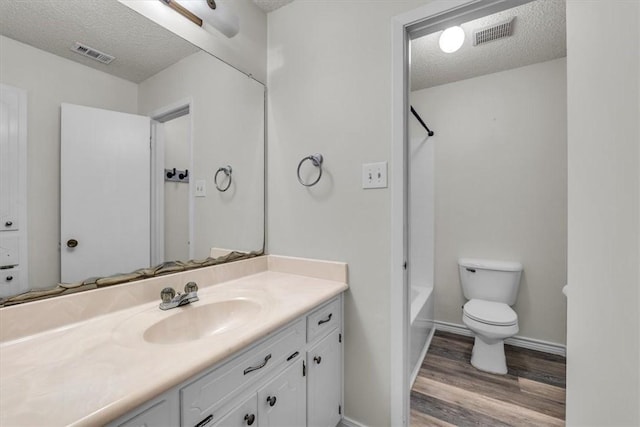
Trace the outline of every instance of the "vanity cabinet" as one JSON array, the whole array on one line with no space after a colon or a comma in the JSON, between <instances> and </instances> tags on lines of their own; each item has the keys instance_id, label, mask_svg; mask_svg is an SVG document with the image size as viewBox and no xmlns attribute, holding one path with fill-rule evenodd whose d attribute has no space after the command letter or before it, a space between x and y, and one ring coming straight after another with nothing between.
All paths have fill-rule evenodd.
<instances>
[{"instance_id":1,"label":"vanity cabinet","mask_svg":"<svg viewBox=\"0 0 640 427\"><path fill-rule=\"evenodd\" d=\"M306 425L316 427L335 427L341 419L342 391L342 297L338 296L263 339L251 345L247 349L207 371L178 386L136 410L110 423L109 427L159 426L172 425L187 427L232 427L239 426L274 427L301 427Z\"/></svg>"}]
</instances>

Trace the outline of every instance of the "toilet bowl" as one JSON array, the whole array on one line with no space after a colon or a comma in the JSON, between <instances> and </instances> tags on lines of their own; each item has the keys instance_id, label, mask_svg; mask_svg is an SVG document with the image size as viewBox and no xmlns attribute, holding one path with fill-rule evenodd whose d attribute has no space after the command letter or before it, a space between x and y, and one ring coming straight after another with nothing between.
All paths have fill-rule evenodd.
<instances>
[{"instance_id":1,"label":"toilet bowl","mask_svg":"<svg viewBox=\"0 0 640 427\"><path fill-rule=\"evenodd\" d=\"M471 259L460 259L458 263L461 283L464 295L469 301L463 305L463 322L473 333L475 337L474 346L472 351L471 364L480 370L496 374L506 374L508 370L504 349L504 340L516 334L519 330L517 313L509 306L514 304L517 296L522 269L522 264L515 262L508 262Z\"/></svg>"},{"instance_id":2,"label":"toilet bowl","mask_svg":"<svg viewBox=\"0 0 640 427\"><path fill-rule=\"evenodd\" d=\"M509 306L503 303L472 299L463 306L463 323L473 332L475 337L474 346L472 351L471 364L479 370L497 374L506 374L508 370L504 348L504 339L514 336L519 331L517 315Z\"/></svg>"}]
</instances>

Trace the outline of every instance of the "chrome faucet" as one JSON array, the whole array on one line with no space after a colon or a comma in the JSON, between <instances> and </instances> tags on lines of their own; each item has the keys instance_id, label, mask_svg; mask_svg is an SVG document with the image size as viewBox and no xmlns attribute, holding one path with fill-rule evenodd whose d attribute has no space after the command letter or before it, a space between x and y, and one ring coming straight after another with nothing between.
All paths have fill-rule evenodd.
<instances>
[{"instance_id":1,"label":"chrome faucet","mask_svg":"<svg viewBox=\"0 0 640 427\"><path fill-rule=\"evenodd\" d=\"M195 282L188 282L185 286L184 293L177 293L173 288L169 287L164 288L161 292L161 299L162 301L158 307L162 310L166 310L195 302L199 300L197 293L198 287Z\"/></svg>"}]
</instances>

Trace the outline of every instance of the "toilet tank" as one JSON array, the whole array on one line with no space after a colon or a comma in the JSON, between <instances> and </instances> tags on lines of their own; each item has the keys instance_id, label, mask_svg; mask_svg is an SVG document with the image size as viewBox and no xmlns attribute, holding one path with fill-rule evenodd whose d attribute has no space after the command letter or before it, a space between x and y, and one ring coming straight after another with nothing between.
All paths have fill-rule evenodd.
<instances>
[{"instance_id":1,"label":"toilet tank","mask_svg":"<svg viewBox=\"0 0 640 427\"><path fill-rule=\"evenodd\" d=\"M515 303L518 292L523 265L518 262L497 261L462 258L458 261L459 268L459 272L463 293L466 299L481 299L485 300L505 303L511 306Z\"/></svg>"}]
</instances>

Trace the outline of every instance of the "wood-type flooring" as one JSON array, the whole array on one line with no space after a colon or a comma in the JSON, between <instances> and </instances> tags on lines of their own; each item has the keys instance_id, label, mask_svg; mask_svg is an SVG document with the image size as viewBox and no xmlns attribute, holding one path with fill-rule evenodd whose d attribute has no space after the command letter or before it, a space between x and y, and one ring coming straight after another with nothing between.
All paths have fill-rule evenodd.
<instances>
[{"instance_id":1,"label":"wood-type flooring","mask_svg":"<svg viewBox=\"0 0 640 427\"><path fill-rule=\"evenodd\" d=\"M411 427L436 426L489 426L493 427L516 426L563 426L565 417L565 387L566 365L564 357L536 351L505 345L508 370L507 375L495 375L477 370L470 363L473 338L440 331L436 331L411 392Z\"/></svg>"}]
</instances>

